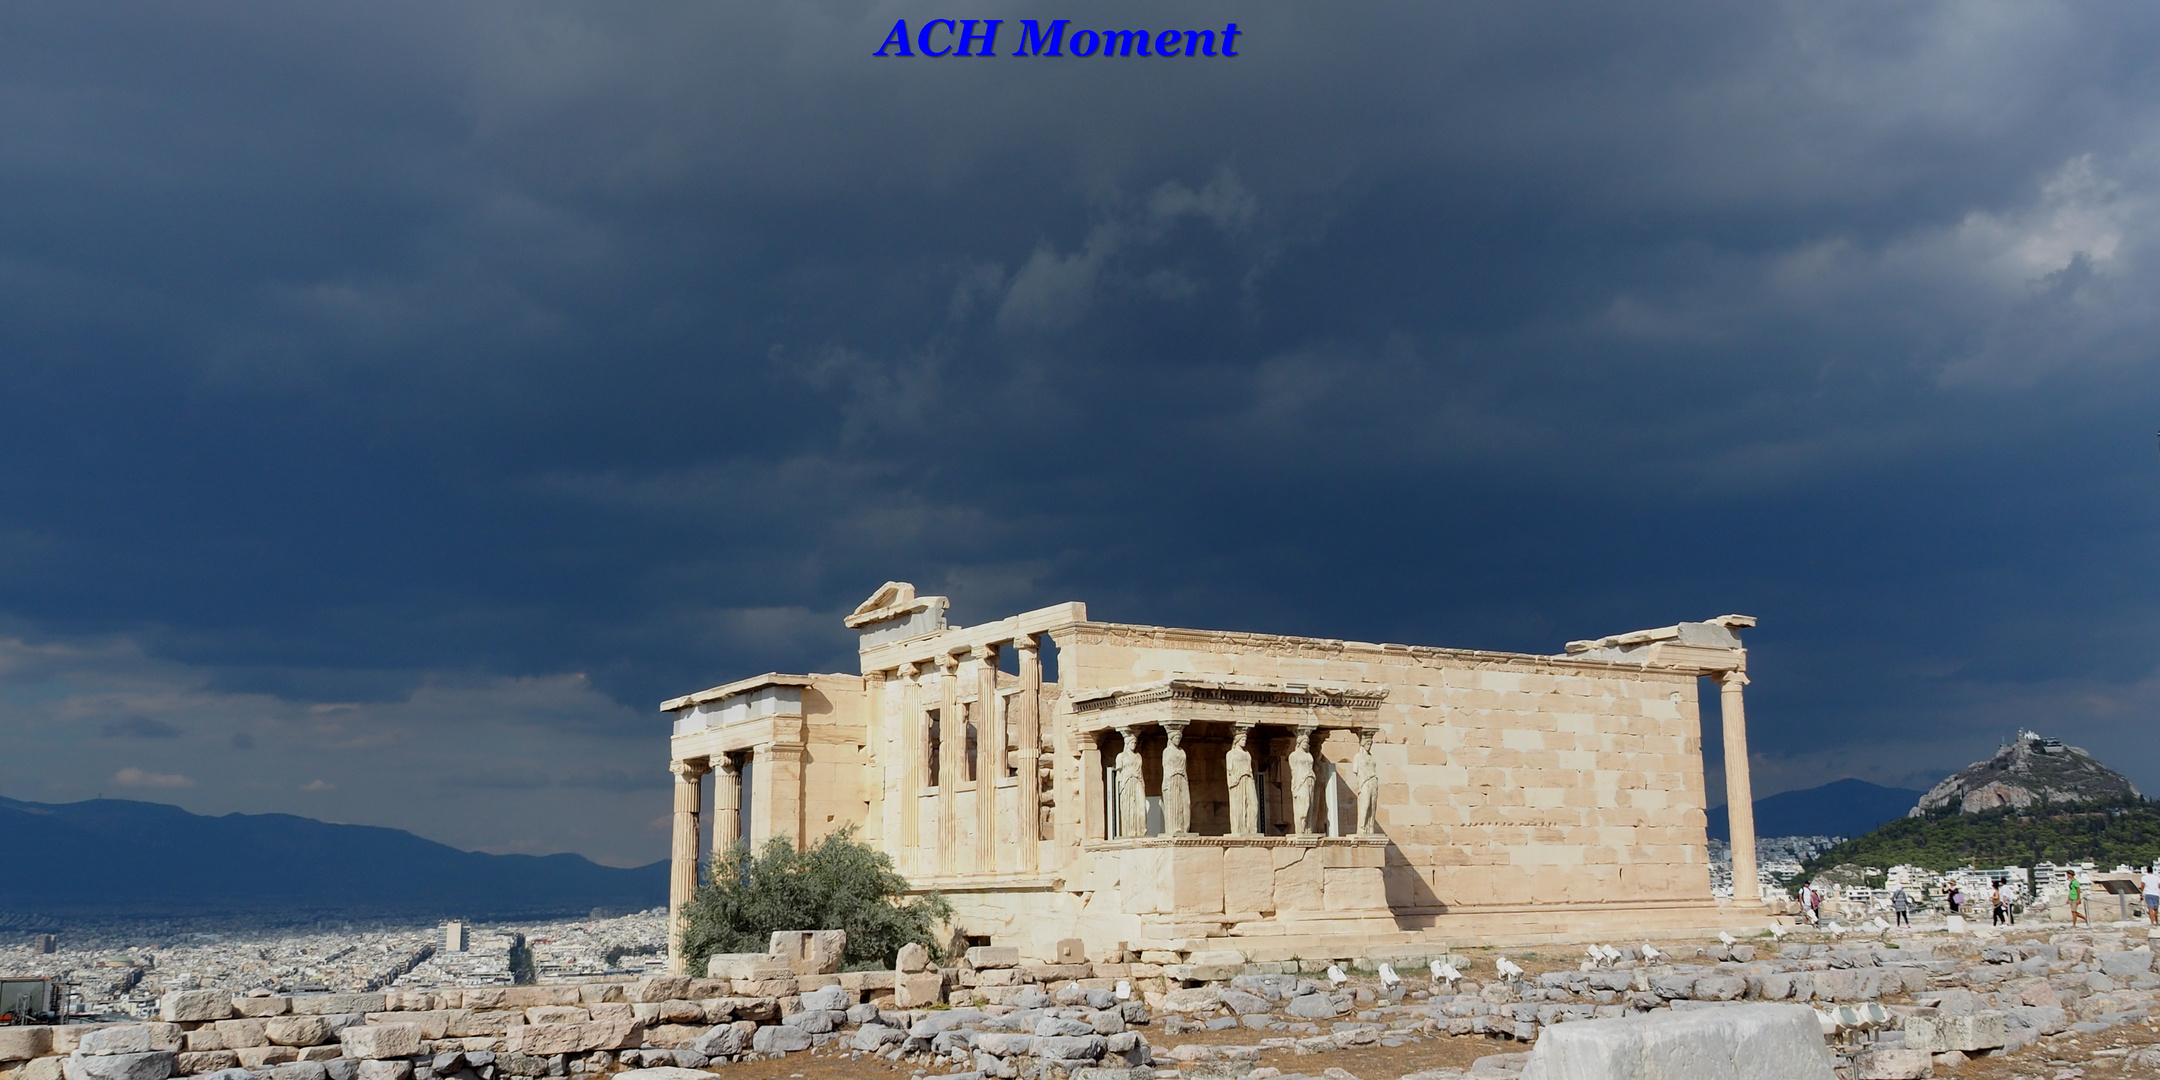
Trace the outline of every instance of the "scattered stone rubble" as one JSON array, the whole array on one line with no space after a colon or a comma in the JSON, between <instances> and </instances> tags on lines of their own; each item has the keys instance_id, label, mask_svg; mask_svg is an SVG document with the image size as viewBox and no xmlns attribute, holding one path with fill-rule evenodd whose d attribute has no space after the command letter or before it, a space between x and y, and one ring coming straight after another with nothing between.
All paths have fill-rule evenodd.
<instances>
[{"instance_id":1,"label":"scattered stone rubble","mask_svg":"<svg viewBox=\"0 0 2160 1080\"><path fill-rule=\"evenodd\" d=\"M898 971L838 972L838 932L777 936L770 953L712 957L709 977L649 976L632 981L291 996L206 990L167 992L155 1023L0 1029L0 1080L162 1080L183 1075L228 1080L498 1080L670 1069L698 1070L795 1053L880 1057L934 1074L1085 1080L1145 1080L1150 1077L1296 1079L1259 1063L1266 1054L1308 1056L1466 1036L1492 1038L1495 1052L1469 1069L1421 1072L1417 1080L1516 1075L1530 1058L1524 1051L1555 1025L1719 1008L1742 1002L1796 1002L1813 1008L1840 1075L1856 1080L1929 1076L1979 1055L2011 1052L2058 1035L2149 1023L2160 982L2143 932L2103 931L1838 939L1809 932L1724 945L1620 949L1620 960L1500 978L1491 959L1436 957L1471 977L1444 982L1403 960L1404 979L1290 970L1291 964L1239 964L1212 954L1141 977L1129 965L1024 963L1012 948L971 948L949 968L931 968L922 950L906 950ZM1514 956L1533 970L1548 965L1532 953ZM631 1080L693 1080L659 1073Z\"/></svg>"},{"instance_id":2,"label":"scattered stone rubble","mask_svg":"<svg viewBox=\"0 0 2160 1080\"><path fill-rule=\"evenodd\" d=\"M466 952L445 951L443 929L436 924L326 925L299 930L277 925L250 925L245 919L172 921L144 920L62 927L55 952L47 953L26 938L0 945L0 976L52 976L64 980L78 996L82 1011L93 1016L151 1018L161 997L174 990L220 989L239 994L259 989L285 994L512 984L511 947L527 947L542 981L567 981L650 971L664 964L666 917L665 908L610 918L524 922L473 929ZM607 955L619 948L629 952L610 964Z\"/></svg>"}]
</instances>

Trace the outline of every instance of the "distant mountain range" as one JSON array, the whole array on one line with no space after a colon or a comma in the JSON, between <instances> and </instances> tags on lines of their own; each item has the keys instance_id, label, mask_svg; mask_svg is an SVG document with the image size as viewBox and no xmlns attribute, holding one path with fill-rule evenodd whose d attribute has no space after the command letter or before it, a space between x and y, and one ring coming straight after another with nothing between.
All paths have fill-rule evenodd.
<instances>
[{"instance_id":1,"label":"distant mountain range","mask_svg":"<svg viewBox=\"0 0 2160 1080\"><path fill-rule=\"evenodd\" d=\"M666 903L668 866L665 861L630 869L604 867L575 854L536 856L466 852L391 828L332 824L284 814L201 816L170 805L111 799L45 805L0 797L0 909L41 914L192 915L225 912L315 913L341 916L507 918L584 914L597 907L625 913Z\"/></svg>"},{"instance_id":2,"label":"distant mountain range","mask_svg":"<svg viewBox=\"0 0 2160 1080\"><path fill-rule=\"evenodd\" d=\"M1814 788L1780 793L1754 801L1755 832L1758 837L1809 835L1856 837L1872 831L1885 823L1905 816L1925 793L1917 790L1884 787L1856 779L1843 779ZM1709 836L1714 839L1730 840L1728 810L1722 806L1707 811Z\"/></svg>"}]
</instances>

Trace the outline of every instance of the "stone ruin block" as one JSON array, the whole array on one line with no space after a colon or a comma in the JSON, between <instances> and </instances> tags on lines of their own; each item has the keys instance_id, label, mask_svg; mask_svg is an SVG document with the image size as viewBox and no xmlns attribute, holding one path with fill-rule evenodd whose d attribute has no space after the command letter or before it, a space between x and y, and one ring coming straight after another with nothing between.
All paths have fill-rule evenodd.
<instances>
[{"instance_id":1,"label":"stone ruin block","mask_svg":"<svg viewBox=\"0 0 2160 1080\"><path fill-rule=\"evenodd\" d=\"M917 943L910 943L901 947L898 951L895 965L900 973L909 974L921 973L930 967L930 953L926 947Z\"/></svg>"},{"instance_id":2,"label":"stone ruin block","mask_svg":"<svg viewBox=\"0 0 2160 1080\"><path fill-rule=\"evenodd\" d=\"M736 984L780 980L792 985L796 976L789 963L769 954L742 953L738 954L714 954L708 960L708 972L711 977L727 979Z\"/></svg>"},{"instance_id":3,"label":"stone ruin block","mask_svg":"<svg viewBox=\"0 0 2160 1080\"><path fill-rule=\"evenodd\" d=\"M839 971L844 961L847 938L845 930L777 931L771 935L768 951L770 955L785 962L793 973L799 975L835 974Z\"/></svg>"},{"instance_id":4,"label":"stone ruin block","mask_svg":"<svg viewBox=\"0 0 2160 1080\"><path fill-rule=\"evenodd\" d=\"M1932 1055L1922 1050L1906 1048L1902 1049L1877 1049L1859 1053L1853 1060L1853 1080L1920 1080L1934 1075Z\"/></svg>"},{"instance_id":5,"label":"stone ruin block","mask_svg":"<svg viewBox=\"0 0 2160 1080\"><path fill-rule=\"evenodd\" d=\"M640 978L632 984L626 996L628 1001L635 1003L654 1003L687 998L691 979L687 976L669 975L653 975ZM475 1008L494 1007L474 1005L468 1000L468 1005Z\"/></svg>"},{"instance_id":6,"label":"stone ruin block","mask_svg":"<svg viewBox=\"0 0 2160 1080\"><path fill-rule=\"evenodd\" d=\"M160 999L159 1019L170 1022L212 1022L233 1017L233 1002L229 993L219 990L170 991Z\"/></svg>"},{"instance_id":7,"label":"stone ruin block","mask_svg":"<svg viewBox=\"0 0 2160 1080\"><path fill-rule=\"evenodd\" d=\"M979 970L1012 968L1018 966L1020 959L1018 948L1010 946L976 946L968 948L964 954L969 967Z\"/></svg>"},{"instance_id":8,"label":"stone ruin block","mask_svg":"<svg viewBox=\"0 0 2160 1080\"><path fill-rule=\"evenodd\" d=\"M420 1025L409 1023L389 1023L344 1028L338 1033L345 1055L356 1059L383 1060L408 1057L419 1053L422 1037Z\"/></svg>"},{"instance_id":9,"label":"stone ruin block","mask_svg":"<svg viewBox=\"0 0 2160 1080\"><path fill-rule=\"evenodd\" d=\"M943 1000L944 983L942 974L936 971L915 973L904 973L897 976L894 994L894 1006L898 1009L916 1009L938 1004Z\"/></svg>"},{"instance_id":10,"label":"stone ruin block","mask_svg":"<svg viewBox=\"0 0 2160 1080\"><path fill-rule=\"evenodd\" d=\"M1833 1080L1835 1074L1813 1010L1797 1005L1749 1004L1681 1011L1662 1011L1641 1016L1568 1022L1544 1029L1529 1056L1520 1080Z\"/></svg>"},{"instance_id":11,"label":"stone ruin block","mask_svg":"<svg viewBox=\"0 0 2160 1080\"><path fill-rule=\"evenodd\" d=\"M44 1056L52 1052L52 1029L46 1026L11 1026L0 1028L0 1062L29 1060Z\"/></svg>"},{"instance_id":12,"label":"stone ruin block","mask_svg":"<svg viewBox=\"0 0 2160 1080\"><path fill-rule=\"evenodd\" d=\"M1965 1015L1938 1015L1934 1017L1908 1017L1905 1025L1906 1047L1935 1053L1954 1051L1966 1052L2002 1048L2007 1041L2008 1029L2005 1015L1997 1011L1983 1011Z\"/></svg>"}]
</instances>

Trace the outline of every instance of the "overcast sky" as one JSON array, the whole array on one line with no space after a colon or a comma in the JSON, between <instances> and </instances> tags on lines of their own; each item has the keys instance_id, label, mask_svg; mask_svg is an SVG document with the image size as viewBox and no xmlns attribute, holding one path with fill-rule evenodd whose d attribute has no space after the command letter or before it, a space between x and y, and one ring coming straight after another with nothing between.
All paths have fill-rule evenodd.
<instances>
[{"instance_id":1,"label":"overcast sky","mask_svg":"<svg viewBox=\"0 0 2160 1080\"><path fill-rule=\"evenodd\" d=\"M1070 599L1099 619L1550 653L1574 639L1732 612L1753 613L1749 715L1758 795L1849 777L1922 788L2026 725L2090 748L2149 791L2160 789L2160 612L2154 609L2160 418L2160 9L2128 3L1150 3L371 3L10 5L0 26L0 795L48 802L107 796L402 827L467 849L578 852L621 866L666 855L663 698L767 670L855 670L841 616L887 578L950 594L961 623ZM1241 28L1238 58L876 59L895 20L1010 20L1072 18L1077 28Z\"/></svg>"}]
</instances>

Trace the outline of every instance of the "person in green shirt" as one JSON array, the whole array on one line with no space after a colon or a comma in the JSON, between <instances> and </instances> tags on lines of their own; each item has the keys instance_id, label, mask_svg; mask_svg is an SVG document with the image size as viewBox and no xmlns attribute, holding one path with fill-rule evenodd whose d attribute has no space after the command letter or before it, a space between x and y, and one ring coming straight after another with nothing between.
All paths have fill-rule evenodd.
<instances>
[{"instance_id":1,"label":"person in green shirt","mask_svg":"<svg viewBox=\"0 0 2160 1080\"><path fill-rule=\"evenodd\" d=\"M2082 883L2074 872L2069 877L2068 887L2072 927L2082 921L2091 926L2083 908L2084 891Z\"/></svg>"}]
</instances>

